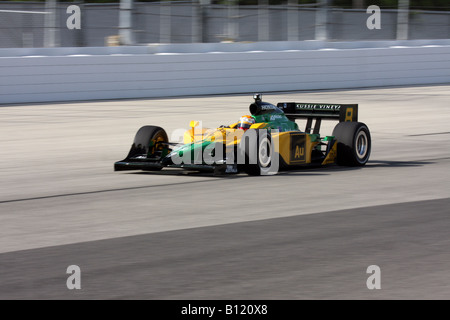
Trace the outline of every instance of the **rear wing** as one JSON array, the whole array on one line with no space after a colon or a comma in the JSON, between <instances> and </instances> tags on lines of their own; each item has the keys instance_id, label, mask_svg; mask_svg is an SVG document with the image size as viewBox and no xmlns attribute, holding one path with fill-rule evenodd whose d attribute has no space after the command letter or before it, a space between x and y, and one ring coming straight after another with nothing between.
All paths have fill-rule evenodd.
<instances>
[{"instance_id":1,"label":"rear wing","mask_svg":"<svg viewBox=\"0 0 450 320\"><path fill-rule=\"evenodd\" d=\"M291 120L302 119L307 119L307 122L305 132L311 133L312 127L312 119L316 120L313 133L318 134L319 132L322 119L327 120L333 120L341 122L345 122L349 121L354 122L358 122L358 104L331 104L309 103L300 103L290 102L286 103L282 102L277 104L277 107L284 111L285 115Z\"/></svg>"}]
</instances>

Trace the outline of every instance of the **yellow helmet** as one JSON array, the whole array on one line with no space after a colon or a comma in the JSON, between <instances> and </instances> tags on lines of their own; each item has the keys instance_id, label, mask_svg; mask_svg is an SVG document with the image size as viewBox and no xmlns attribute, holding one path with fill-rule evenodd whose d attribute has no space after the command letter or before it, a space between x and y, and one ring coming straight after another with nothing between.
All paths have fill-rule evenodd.
<instances>
[{"instance_id":1,"label":"yellow helmet","mask_svg":"<svg viewBox=\"0 0 450 320\"><path fill-rule=\"evenodd\" d=\"M251 116L249 115L245 115L240 118L240 119L237 126L237 129L247 130L249 129L251 125L256 123L255 119Z\"/></svg>"}]
</instances>

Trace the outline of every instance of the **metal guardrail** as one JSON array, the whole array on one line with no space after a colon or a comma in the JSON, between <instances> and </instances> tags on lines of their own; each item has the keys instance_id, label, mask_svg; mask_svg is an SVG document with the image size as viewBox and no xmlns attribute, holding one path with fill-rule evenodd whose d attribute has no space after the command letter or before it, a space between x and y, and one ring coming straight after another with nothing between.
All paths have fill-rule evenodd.
<instances>
[{"instance_id":1,"label":"metal guardrail","mask_svg":"<svg viewBox=\"0 0 450 320\"><path fill-rule=\"evenodd\" d=\"M130 0L122 0L123 3L103 4L66 3L48 0L47 4L43 3L0 2L0 47L52 47L56 46L69 47L75 46L140 45L151 43L205 43L229 41L234 42L257 41L293 41L316 40L343 41L450 38L450 11L412 11L406 17L404 12L392 9L382 9L379 17L381 29L369 29L367 24L373 13L365 9L343 9L325 6L326 2L321 0L312 5L297 5L289 1L284 5L240 6L201 4L205 1L150 2L134 2ZM67 22L72 16L66 11L69 5L80 6L81 29L68 29Z\"/></svg>"}]
</instances>

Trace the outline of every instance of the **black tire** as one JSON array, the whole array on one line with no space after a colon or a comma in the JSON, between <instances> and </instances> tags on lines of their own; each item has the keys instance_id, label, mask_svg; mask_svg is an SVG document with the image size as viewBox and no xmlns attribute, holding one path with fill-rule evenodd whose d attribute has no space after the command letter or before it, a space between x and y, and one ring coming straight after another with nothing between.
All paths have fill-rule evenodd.
<instances>
[{"instance_id":1,"label":"black tire","mask_svg":"<svg viewBox=\"0 0 450 320\"><path fill-rule=\"evenodd\" d=\"M156 145L156 141L164 142L168 143L168 138L167 134L163 128L156 126L142 126L137 132L129 153L126 159L141 155L147 156L155 154L157 152L162 150L162 145ZM145 170L157 171L163 168L151 168Z\"/></svg>"},{"instance_id":2,"label":"black tire","mask_svg":"<svg viewBox=\"0 0 450 320\"><path fill-rule=\"evenodd\" d=\"M369 159L371 150L371 138L369 129L364 123L358 122L340 122L334 129L332 134L337 141L337 162L339 165L352 166L362 166L366 164Z\"/></svg>"},{"instance_id":3,"label":"black tire","mask_svg":"<svg viewBox=\"0 0 450 320\"><path fill-rule=\"evenodd\" d=\"M274 157L272 154L273 153L272 140L270 134L265 130L256 130L257 141L257 145L250 145L247 140L245 146L245 150L241 147L241 152L245 152L245 163L242 167L242 170L249 175L255 176L273 174L274 168L272 168L273 161ZM250 163L253 158L256 151L256 163ZM247 132L242 139L245 139L248 134Z\"/></svg>"}]
</instances>

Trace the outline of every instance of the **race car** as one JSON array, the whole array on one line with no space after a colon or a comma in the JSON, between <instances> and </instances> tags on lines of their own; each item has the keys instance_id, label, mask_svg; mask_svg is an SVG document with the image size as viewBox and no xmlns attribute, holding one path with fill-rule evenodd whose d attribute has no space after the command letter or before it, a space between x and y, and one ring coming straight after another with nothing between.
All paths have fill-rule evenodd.
<instances>
[{"instance_id":1,"label":"race car","mask_svg":"<svg viewBox=\"0 0 450 320\"><path fill-rule=\"evenodd\" d=\"M367 125L358 121L358 104L336 104L281 102L276 105L262 101L262 94L255 94L254 99L249 108L250 115L243 116L238 122L213 129L200 128L200 121L190 121L190 129L185 131L182 143L170 142L164 129L157 126L144 126L139 129L129 152L126 158L113 164L115 171L132 170L158 171L165 167L204 171L210 171L216 174L236 174L242 172L252 175L265 175L274 174L281 170L292 169L304 166L320 166L334 164L349 166L363 166L368 162L371 150L371 135ZM338 121L331 135L321 137L320 130L322 120L331 120ZM300 130L296 120L307 120L304 131Z\"/></svg>"}]
</instances>

